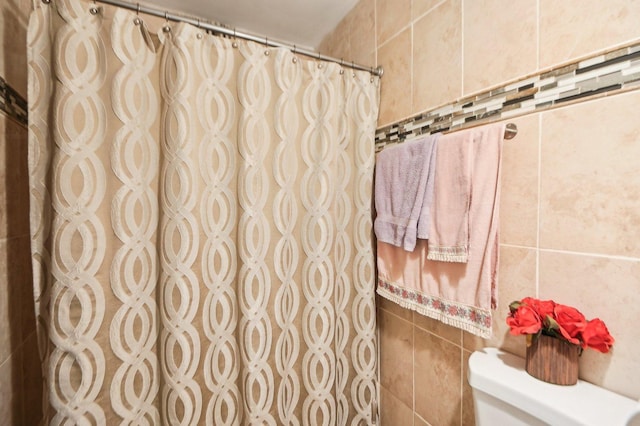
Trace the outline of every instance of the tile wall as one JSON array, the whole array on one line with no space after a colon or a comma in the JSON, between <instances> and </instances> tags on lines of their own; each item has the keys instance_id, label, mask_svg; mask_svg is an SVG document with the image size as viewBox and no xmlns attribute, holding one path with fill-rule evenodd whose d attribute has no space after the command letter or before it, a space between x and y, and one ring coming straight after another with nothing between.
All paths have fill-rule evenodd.
<instances>
[{"instance_id":1,"label":"tile wall","mask_svg":"<svg viewBox=\"0 0 640 426\"><path fill-rule=\"evenodd\" d=\"M502 176L500 297L493 338L486 341L416 314L379 298L381 424L386 425L474 425L473 407L466 379L466 364L472 350L493 345L524 356L524 338L510 336L503 321L510 301L529 295L577 306L588 318L601 317L617 340L612 352L606 355L587 350L581 358L581 378L633 398L640 399L640 340L632 324L640 323L640 174L637 166L640 155L640 90L633 90L509 119L519 127L518 136L505 144ZM620 0L539 0L535 1L485 0L361 0L350 13L318 47L322 53L369 65L383 65L379 124L381 128L442 107L468 97L598 54L640 41L640 2Z\"/></svg>"},{"instance_id":2,"label":"tile wall","mask_svg":"<svg viewBox=\"0 0 640 426\"><path fill-rule=\"evenodd\" d=\"M29 226L29 202L27 160L27 130L25 125L0 111L0 424L15 425L37 425L42 413L41 404L42 381L35 329L31 272ZM26 36L28 16L32 6L30 0L1 0L0 5L0 76L8 86L23 98L27 96L27 77ZM9 89L3 85L2 91Z\"/></svg>"}]
</instances>

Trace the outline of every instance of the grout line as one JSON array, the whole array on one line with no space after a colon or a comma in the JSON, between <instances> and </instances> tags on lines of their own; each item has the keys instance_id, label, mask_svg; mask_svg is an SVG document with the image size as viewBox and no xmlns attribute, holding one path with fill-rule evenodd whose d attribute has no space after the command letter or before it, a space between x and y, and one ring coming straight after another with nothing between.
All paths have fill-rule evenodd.
<instances>
[{"instance_id":1,"label":"grout line","mask_svg":"<svg viewBox=\"0 0 640 426\"><path fill-rule=\"evenodd\" d=\"M415 423L416 401L416 385L415 374L416 370L415 365L416 341L416 335L415 331L416 327L413 318L414 314L412 312L412 325L411 329L412 335L412 364L411 368L412 372L412 405L411 409L412 413L412 423L416 424Z\"/></svg>"},{"instance_id":2,"label":"grout line","mask_svg":"<svg viewBox=\"0 0 640 426\"><path fill-rule=\"evenodd\" d=\"M571 255L585 257L593 257L605 259L626 261L631 262L640 262L640 258L634 257L615 255L609 255L598 253L579 252L567 250L552 249L546 248L539 248L540 252L550 253Z\"/></svg>"},{"instance_id":3,"label":"grout line","mask_svg":"<svg viewBox=\"0 0 640 426\"><path fill-rule=\"evenodd\" d=\"M442 0L436 4L420 15L418 16L414 19L413 18L411 19L415 22L420 20L426 16L446 2L448 0Z\"/></svg>"},{"instance_id":4,"label":"grout line","mask_svg":"<svg viewBox=\"0 0 640 426\"><path fill-rule=\"evenodd\" d=\"M461 67L460 71L461 79L461 88L460 86L461 91L459 96L464 98L465 90L465 84L464 61L465 54L464 31L464 4L465 4L464 0L460 0L460 35L461 39L460 43L460 61Z\"/></svg>"},{"instance_id":5,"label":"grout line","mask_svg":"<svg viewBox=\"0 0 640 426\"><path fill-rule=\"evenodd\" d=\"M411 24L410 39L410 55L409 62L410 86L409 97L410 97L409 101L411 106L411 111L415 110L414 97L415 88L414 69L414 25L412 20Z\"/></svg>"},{"instance_id":6,"label":"grout line","mask_svg":"<svg viewBox=\"0 0 640 426\"><path fill-rule=\"evenodd\" d=\"M500 243L500 246L508 247L513 248L526 249L535 250L538 248L535 246L530 246L514 244L502 243Z\"/></svg>"},{"instance_id":7,"label":"grout line","mask_svg":"<svg viewBox=\"0 0 640 426\"><path fill-rule=\"evenodd\" d=\"M543 115L542 113L538 115L537 125L538 123L538 145L537 154L538 158L537 173L537 201L536 224L536 257L535 280L535 291L536 297L539 297L539 286L540 264L540 239L541 217L541 183L542 161L542 123Z\"/></svg>"},{"instance_id":8,"label":"grout line","mask_svg":"<svg viewBox=\"0 0 640 426\"><path fill-rule=\"evenodd\" d=\"M540 68L540 44L541 46L540 36L541 32L540 31L540 20L541 16L540 11L540 0L536 0L536 33L537 31L536 38L536 69L539 70Z\"/></svg>"},{"instance_id":9,"label":"grout line","mask_svg":"<svg viewBox=\"0 0 640 426\"><path fill-rule=\"evenodd\" d=\"M538 246L535 247L515 244L500 243L500 246L505 247L523 249L534 250L542 252L573 255L581 256L586 257L595 257L616 260L629 261L636 262L640 262L640 257L625 256L617 255L609 255L600 253L582 252L567 250L556 249L548 248L541 248ZM539 234L539 231L536 232Z\"/></svg>"},{"instance_id":10,"label":"grout line","mask_svg":"<svg viewBox=\"0 0 640 426\"><path fill-rule=\"evenodd\" d=\"M403 27L398 31L390 36L380 44L377 44L377 30L376 33L376 43L378 48L380 48L391 42L393 39L397 37L405 31L413 26L411 21L409 21L409 23Z\"/></svg>"}]
</instances>

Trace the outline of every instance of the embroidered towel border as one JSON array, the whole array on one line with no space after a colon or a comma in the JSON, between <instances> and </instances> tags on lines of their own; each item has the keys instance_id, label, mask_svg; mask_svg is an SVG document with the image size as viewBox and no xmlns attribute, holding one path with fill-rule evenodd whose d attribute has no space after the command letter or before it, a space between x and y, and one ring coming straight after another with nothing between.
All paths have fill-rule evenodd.
<instances>
[{"instance_id":1,"label":"embroidered towel border","mask_svg":"<svg viewBox=\"0 0 640 426\"><path fill-rule=\"evenodd\" d=\"M433 296L425 295L420 292L397 285L382 278L378 278L377 293L382 297L396 303L404 308L413 310L423 315L440 321L444 323L461 329L483 338L490 338L492 334L492 320L490 311Z\"/></svg>"}]
</instances>

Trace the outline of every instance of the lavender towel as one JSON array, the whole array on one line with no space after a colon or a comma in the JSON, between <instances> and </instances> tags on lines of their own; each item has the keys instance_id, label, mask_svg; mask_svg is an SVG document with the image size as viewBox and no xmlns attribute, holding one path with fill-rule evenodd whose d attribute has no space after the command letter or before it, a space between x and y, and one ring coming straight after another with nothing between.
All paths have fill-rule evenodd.
<instances>
[{"instance_id":1,"label":"lavender towel","mask_svg":"<svg viewBox=\"0 0 640 426\"><path fill-rule=\"evenodd\" d=\"M416 245L417 238L428 239L429 235L431 207L433 196L435 169L435 163L439 133L387 148L379 153L376 160L375 189L375 207L377 215L374 224L374 230L378 240L402 248L407 251L413 251Z\"/></svg>"}]
</instances>

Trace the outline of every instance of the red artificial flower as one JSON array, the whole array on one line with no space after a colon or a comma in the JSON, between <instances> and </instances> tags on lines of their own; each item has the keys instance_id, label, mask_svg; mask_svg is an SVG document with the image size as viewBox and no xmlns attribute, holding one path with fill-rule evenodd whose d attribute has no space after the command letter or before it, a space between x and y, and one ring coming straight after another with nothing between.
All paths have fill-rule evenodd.
<instances>
[{"instance_id":1,"label":"red artificial flower","mask_svg":"<svg viewBox=\"0 0 640 426\"><path fill-rule=\"evenodd\" d=\"M610 335L605 323L598 318L596 318L591 320L587 323L585 328L581 333L583 342L582 344L583 348L589 347L603 353L607 353L610 349L614 342L614 338Z\"/></svg>"},{"instance_id":2,"label":"red artificial flower","mask_svg":"<svg viewBox=\"0 0 640 426\"><path fill-rule=\"evenodd\" d=\"M533 334L537 333L542 327L542 322L540 317L534 309L528 305L522 304L509 315L506 321L510 328L510 332L512 335Z\"/></svg>"},{"instance_id":3,"label":"red artificial flower","mask_svg":"<svg viewBox=\"0 0 640 426\"><path fill-rule=\"evenodd\" d=\"M512 302L509 306L510 312L506 320L512 335L525 335L542 334L565 340L572 344L580 345L584 348L591 348L604 353L608 352L614 343L614 339L609 333L604 323L597 318L588 322L580 311L570 306L559 304L551 300L544 301L530 297L526 297L521 300Z\"/></svg>"},{"instance_id":4,"label":"red artificial flower","mask_svg":"<svg viewBox=\"0 0 640 426\"><path fill-rule=\"evenodd\" d=\"M587 324L586 318L584 316L581 312L574 308L566 305L556 304L554 311L555 320L559 327L559 331L566 340L574 344L580 344L579 335L585 328Z\"/></svg>"},{"instance_id":5,"label":"red artificial flower","mask_svg":"<svg viewBox=\"0 0 640 426\"><path fill-rule=\"evenodd\" d=\"M530 297L526 297L522 299L521 303L528 305L534 309L543 320L547 315L553 316L554 310L556 303L551 300L544 301Z\"/></svg>"}]
</instances>

